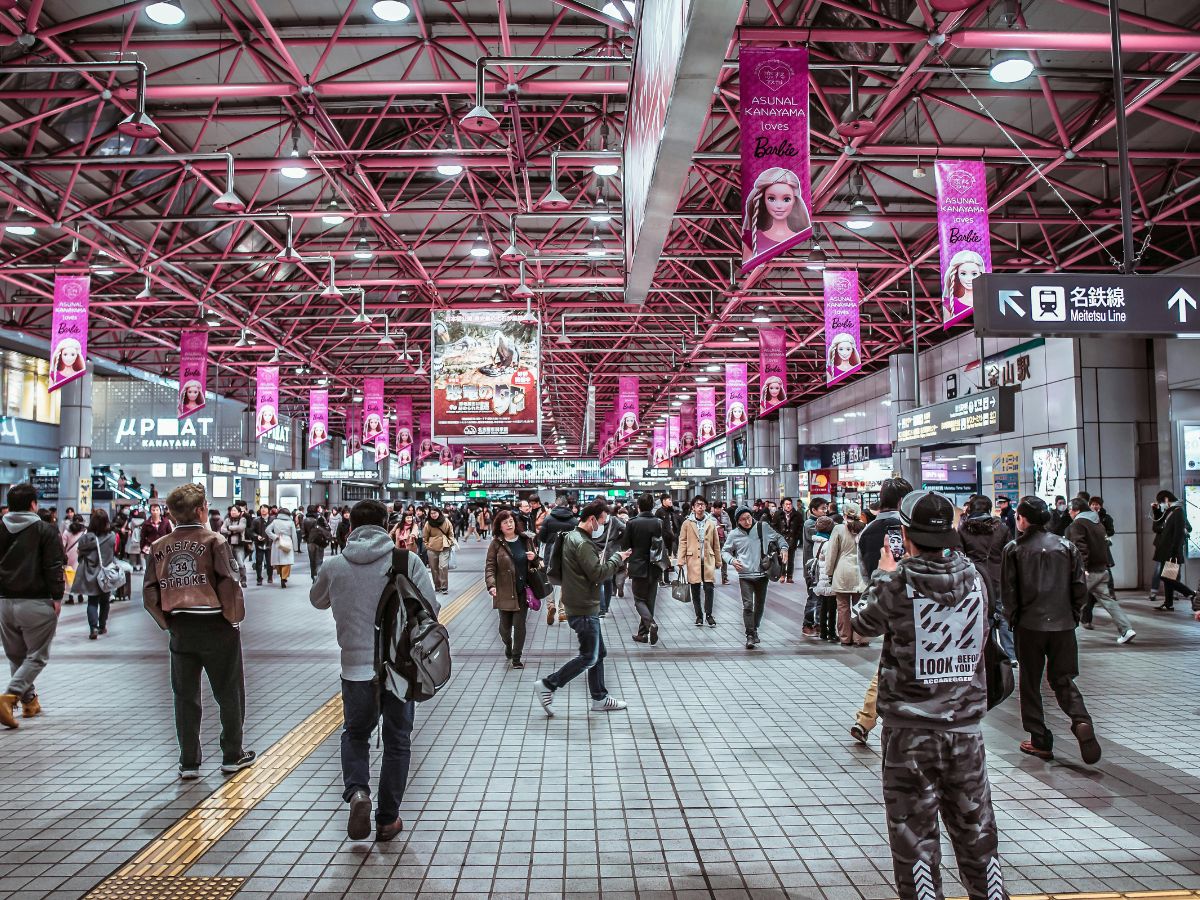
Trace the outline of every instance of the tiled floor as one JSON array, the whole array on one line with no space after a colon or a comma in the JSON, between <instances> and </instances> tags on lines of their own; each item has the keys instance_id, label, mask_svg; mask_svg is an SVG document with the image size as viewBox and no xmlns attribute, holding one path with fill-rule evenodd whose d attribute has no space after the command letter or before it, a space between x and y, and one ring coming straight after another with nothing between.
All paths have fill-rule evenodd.
<instances>
[{"instance_id":1,"label":"tiled floor","mask_svg":"<svg viewBox=\"0 0 1200 900\"><path fill-rule=\"evenodd\" d=\"M490 603L478 589L483 545L472 544L452 577L452 595L469 588L476 599L451 625L456 672L449 689L419 709L412 775L403 811L407 832L390 846L346 842L336 735L323 743L186 872L246 878L239 898L512 896L885 898L895 896L880 800L878 742L859 748L845 734L877 659L877 649L849 650L799 640L799 588L773 586L760 651L743 650L735 587L718 589L716 629L694 628L689 609L660 594L661 644L653 648L631 642L632 602L619 600L605 624L609 689L630 702L627 713L590 713L583 677L561 692L554 720L534 708L531 683L573 655L573 633L533 616L525 671L506 668ZM1139 638L1123 649L1106 623L1081 635L1083 674L1079 680L1104 742L1105 760L1093 770L1082 765L1052 699L1047 703L1059 735L1059 761L1048 764L1022 755L1016 699L989 715L984 725L1008 887L1014 893L1200 888L1200 701L1200 622L1150 613L1144 600L1128 598ZM109 636L90 643L81 607L66 607L50 665L39 684L47 714L0 738L0 897L80 897L132 857L221 783L213 758L199 783L177 782L165 638L136 602L115 605ZM331 618L307 606L308 576L297 569L290 588L251 588L244 634L249 699L248 736L263 751L337 691L337 654ZM961 894L947 845L946 893Z\"/></svg>"}]
</instances>

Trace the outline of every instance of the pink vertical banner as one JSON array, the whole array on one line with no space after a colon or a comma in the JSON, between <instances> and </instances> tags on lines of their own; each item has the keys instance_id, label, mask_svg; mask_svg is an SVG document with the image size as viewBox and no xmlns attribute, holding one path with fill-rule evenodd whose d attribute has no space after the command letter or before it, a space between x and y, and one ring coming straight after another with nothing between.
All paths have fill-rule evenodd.
<instances>
[{"instance_id":1,"label":"pink vertical banner","mask_svg":"<svg viewBox=\"0 0 1200 900\"><path fill-rule=\"evenodd\" d=\"M651 459L653 466L658 467L668 463L667 428L665 425L657 425L653 427L652 438L652 455Z\"/></svg>"},{"instance_id":2,"label":"pink vertical banner","mask_svg":"<svg viewBox=\"0 0 1200 900\"><path fill-rule=\"evenodd\" d=\"M726 433L732 433L744 427L748 421L748 369L746 363L725 363L725 397Z\"/></svg>"},{"instance_id":3,"label":"pink vertical banner","mask_svg":"<svg viewBox=\"0 0 1200 900\"><path fill-rule=\"evenodd\" d=\"M640 384L639 376L620 376L618 382L618 394L616 412L618 417L614 436L616 445L621 447L630 440L639 428Z\"/></svg>"},{"instance_id":4,"label":"pink vertical banner","mask_svg":"<svg viewBox=\"0 0 1200 900\"><path fill-rule=\"evenodd\" d=\"M739 49L741 170L743 207L741 272L746 272L782 254L808 239L812 235L809 141L809 58L807 49L750 46L743 43Z\"/></svg>"},{"instance_id":5,"label":"pink vertical banner","mask_svg":"<svg viewBox=\"0 0 1200 900\"><path fill-rule=\"evenodd\" d=\"M279 366L258 366L257 373L256 425L256 437L260 438L278 426L279 396Z\"/></svg>"},{"instance_id":6,"label":"pink vertical banner","mask_svg":"<svg viewBox=\"0 0 1200 900\"><path fill-rule=\"evenodd\" d=\"M938 160L935 164L942 300L943 327L948 328L973 314L973 283L980 274L992 271L986 176L983 161Z\"/></svg>"},{"instance_id":7,"label":"pink vertical banner","mask_svg":"<svg viewBox=\"0 0 1200 900\"><path fill-rule=\"evenodd\" d=\"M415 434L415 425L413 417L413 405L411 396L399 397L396 403L397 422L396 443L396 450L400 466L412 464Z\"/></svg>"},{"instance_id":8,"label":"pink vertical banner","mask_svg":"<svg viewBox=\"0 0 1200 900\"><path fill-rule=\"evenodd\" d=\"M390 454L389 441L389 429L385 426L374 439L374 457L376 464L387 458Z\"/></svg>"},{"instance_id":9,"label":"pink vertical banner","mask_svg":"<svg viewBox=\"0 0 1200 900\"><path fill-rule=\"evenodd\" d=\"M681 415L669 415L667 422L667 447L668 457L673 458L678 456L681 451Z\"/></svg>"},{"instance_id":10,"label":"pink vertical banner","mask_svg":"<svg viewBox=\"0 0 1200 900\"><path fill-rule=\"evenodd\" d=\"M185 330L180 335L180 362L179 391L177 407L178 419L183 419L204 408L206 403L207 360L208 334L207 330Z\"/></svg>"},{"instance_id":11,"label":"pink vertical banner","mask_svg":"<svg viewBox=\"0 0 1200 900\"><path fill-rule=\"evenodd\" d=\"M308 420L309 424L308 439L308 448L311 452L329 439L329 391L325 389L312 389L309 394L309 407Z\"/></svg>"},{"instance_id":12,"label":"pink vertical banner","mask_svg":"<svg viewBox=\"0 0 1200 900\"><path fill-rule=\"evenodd\" d=\"M764 415L784 405L787 401L787 386L786 330L777 328L764 328L759 330L760 355L759 372L760 392L759 415Z\"/></svg>"},{"instance_id":13,"label":"pink vertical banner","mask_svg":"<svg viewBox=\"0 0 1200 900\"><path fill-rule=\"evenodd\" d=\"M415 463L420 463L431 457L438 456L441 448L439 444L434 442L431 435L431 414L427 412L420 415L419 438L419 448L415 458Z\"/></svg>"},{"instance_id":14,"label":"pink vertical banner","mask_svg":"<svg viewBox=\"0 0 1200 900\"><path fill-rule=\"evenodd\" d=\"M717 421L716 387L699 387L697 391L696 406L696 426L697 446L703 446L716 438L719 432L716 427Z\"/></svg>"},{"instance_id":15,"label":"pink vertical banner","mask_svg":"<svg viewBox=\"0 0 1200 900\"><path fill-rule=\"evenodd\" d=\"M692 399L683 402L680 408L681 430L681 453L687 454L696 448L696 403Z\"/></svg>"},{"instance_id":16,"label":"pink vertical banner","mask_svg":"<svg viewBox=\"0 0 1200 900\"><path fill-rule=\"evenodd\" d=\"M345 456L350 457L360 452L362 448L362 404L352 404L346 410L346 429Z\"/></svg>"},{"instance_id":17,"label":"pink vertical banner","mask_svg":"<svg viewBox=\"0 0 1200 900\"><path fill-rule=\"evenodd\" d=\"M862 365L858 271L834 271L826 269L823 274L827 385L832 385L860 370Z\"/></svg>"},{"instance_id":18,"label":"pink vertical banner","mask_svg":"<svg viewBox=\"0 0 1200 900\"><path fill-rule=\"evenodd\" d=\"M88 333L88 316L90 293L90 276L76 276L56 275L54 283L52 327L50 354L49 390L53 391L83 375L86 369Z\"/></svg>"},{"instance_id":19,"label":"pink vertical banner","mask_svg":"<svg viewBox=\"0 0 1200 900\"><path fill-rule=\"evenodd\" d=\"M380 434L386 430L384 402L384 378L364 378L362 435L363 445L372 446Z\"/></svg>"}]
</instances>

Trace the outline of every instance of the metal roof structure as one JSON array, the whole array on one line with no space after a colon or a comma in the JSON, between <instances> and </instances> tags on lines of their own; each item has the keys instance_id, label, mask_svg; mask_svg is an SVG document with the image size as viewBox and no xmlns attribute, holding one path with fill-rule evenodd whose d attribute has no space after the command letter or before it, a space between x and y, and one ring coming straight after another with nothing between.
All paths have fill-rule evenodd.
<instances>
[{"instance_id":1,"label":"metal roof structure","mask_svg":"<svg viewBox=\"0 0 1200 900\"><path fill-rule=\"evenodd\" d=\"M757 358L757 344L732 340L756 313L787 329L794 401L823 391L821 278L799 250L739 279L738 48L741 42L806 44L812 52L813 210L821 246L833 264L857 267L863 287L864 354L868 369L911 342L914 326L923 345L941 339L932 163L937 158L982 158L987 161L994 264L998 270L1112 269L1120 261L1118 167L1107 3L1085 0L746 0L714 73L717 85L691 157L667 161L689 172L646 303L626 304L621 209L624 172L599 176L594 166L619 162L641 6L588 0L412 0L405 22L381 22L368 0L178 0L187 18L175 27L155 23L141 2L12 0L1 4L0 129L0 276L5 326L44 336L50 331L52 275L76 264L93 273L91 350L115 361L173 377L180 331L208 317L217 391L245 399L252 395L255 368L277 354L283 368L284 410L302 415L309 387L328 383L336 411L369 374L386 377L388 399L407 393L426 409L430 309L496 303L531 305L544 317L544 453L555 452L552 429L580 453L590 384L602 416L623 373L643 375L644 422L651 422L713 362ZM1200 190L1200 4L1124 1L1121 10L1138 272L1153 272L1197 256ZM1035 73L1019 84L999 85L987 73L997 53L1027 52ZM845 225L854 198L863 199L875 223L856 232ZM488 133L468 113L484 105L500 126ZM528 302L511 296L522 282L533 292ZM556 187L567 207L544 202Z\"/></svg>"}]
</instances>

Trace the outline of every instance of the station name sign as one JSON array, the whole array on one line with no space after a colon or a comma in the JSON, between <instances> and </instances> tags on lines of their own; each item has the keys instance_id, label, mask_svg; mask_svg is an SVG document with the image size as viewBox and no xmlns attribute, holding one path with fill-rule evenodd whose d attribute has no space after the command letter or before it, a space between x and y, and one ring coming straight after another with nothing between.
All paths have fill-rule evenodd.
<instances>
[{"instance_id":1,"label":"station name sign","mask_svg":"<svg viewBox=\"0 0 1200 900\"><path fill-rule=\"evenodd\" d=\"M897 418L897 439L895 445L897 449L928 447L958 443L963 440L1011 431L1014 426L1014 389L1006 387L998 387L902 413Z\"/></svg>"},{"instance_id":2,"label":"station name sign","mask_svg":"<svg viewBox=\"0 0 1200 900\"><path fill-rule=\"evenodd\" d=\"M974 323L979 336L1057 336L1061 337L1146 336L1200 335L1200 275L1112 275L1101 273L1022 275L991 273L980 276L975 282Z\"/></svg>"}]
</instances>

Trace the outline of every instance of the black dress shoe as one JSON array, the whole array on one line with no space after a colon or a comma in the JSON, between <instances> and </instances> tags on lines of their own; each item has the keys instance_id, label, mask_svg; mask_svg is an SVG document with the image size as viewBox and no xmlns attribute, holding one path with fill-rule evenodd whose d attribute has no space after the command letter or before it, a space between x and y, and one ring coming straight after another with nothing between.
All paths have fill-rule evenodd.
<instances>
[{"instance_id":1,"label":"black dress shoe","mask_svg":"<svg viewBox=\"0 0 1200 900\"><path fill-rule=\"evenodd\" d=\"M1174 611L1174 606L1171 604L1164 603L1160 605L1152 608L1156 611Z\"/></svg>"},{"instance_id":2,"label":"black dress shoe","mask_svg":"<svg viewBox=\"0 0 1200 900\"><path fill-rule=\"evenodd\" d=\"M350 840L361 841L369 837L371 830L371 818L372 808L370 796L365 790L360 789L355 791L350 800L350 806L347 829L347 835Z\"/></svg>"}]
</instances>

